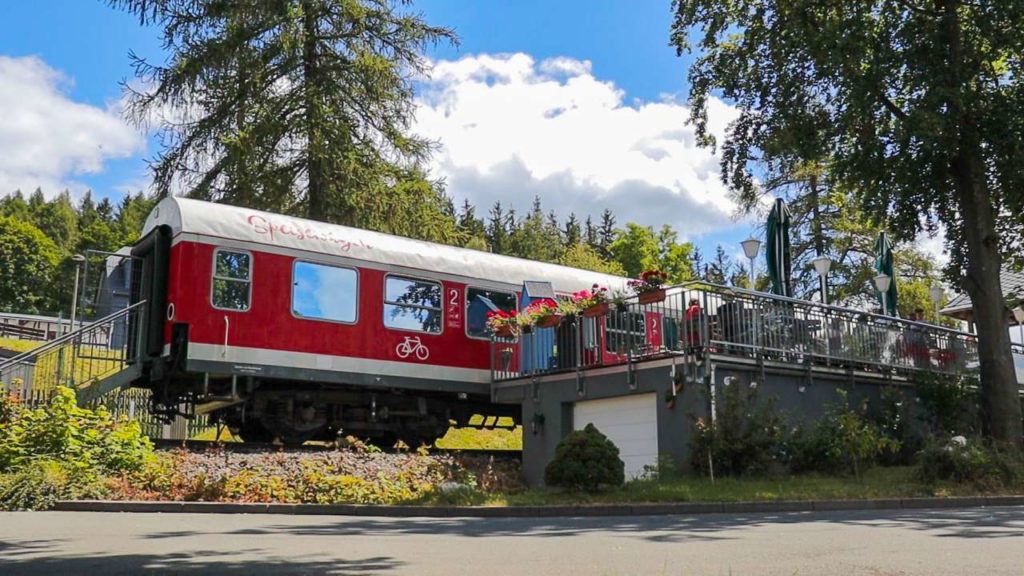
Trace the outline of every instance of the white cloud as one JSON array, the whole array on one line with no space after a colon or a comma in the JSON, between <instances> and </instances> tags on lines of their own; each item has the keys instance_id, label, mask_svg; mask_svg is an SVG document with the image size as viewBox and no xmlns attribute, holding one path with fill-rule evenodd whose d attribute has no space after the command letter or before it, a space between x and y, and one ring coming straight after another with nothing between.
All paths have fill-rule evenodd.
<instances>
[{"instance_id":1,"label":"white cloud","mask_svg":"<svg viewBox=\"0 0 1024 576\"><path fill-rule=\"evenodd\" d=\"M27 193L39 186L50 196L66 188L77 190L83 187L74 180L78 175L102 172L106 160L128 157L143 150L145 146L144 136L123 122L117 105L105 109L70 100L65 90L72 81L37 57L14 58L0 55L0 180L0 196L19 188Z\"/></svg>"},{"instance_id":2,"label":"white cloud","mask_svg":"<svg viewBox=\"0 0 1024 576\"><path fill-rule=\"evenodd\" d=\"M441 146L433 157L434 174L446 178L449 192L455 199L469 198L484 214L496 200L520 210L527 209L535 194L540 196L546 209L556 209L562 218L570 212L598 215L605 207L615 211L619 222L634 221L649 225L673 224L684 238L735 227L730 218L734 208L719 177L719 159L710 150L696 147L694 129L686 124L690 109L673 99L627 105L625 93L611 82L599 80L592 74L590 62L563 57L537 62L526 53L506 55L480 55L436 63L420 94L416 128ZM710 126L720 138L736 111L714 98L709 105Z\"/></svg>"}]
</instances>

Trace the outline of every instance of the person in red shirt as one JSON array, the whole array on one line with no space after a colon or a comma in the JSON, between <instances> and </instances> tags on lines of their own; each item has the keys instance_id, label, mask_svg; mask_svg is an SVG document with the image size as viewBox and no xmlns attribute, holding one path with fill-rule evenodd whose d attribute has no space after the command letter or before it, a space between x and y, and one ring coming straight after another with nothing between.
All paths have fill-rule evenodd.
<instances>
[{"instance_id":1,"label":"person in red shirt","mask_svg":"<svg viewBox=\"0 0 1024 576\"><path fill-rule=\"evenodd\" d=\"M702 312L698 298L694 297L689 300L689 304L685 314L685 325L687 326L688 342L691 349L696 348L700 345L701 339L701 314Z\"/></svg>"}]
</instances>

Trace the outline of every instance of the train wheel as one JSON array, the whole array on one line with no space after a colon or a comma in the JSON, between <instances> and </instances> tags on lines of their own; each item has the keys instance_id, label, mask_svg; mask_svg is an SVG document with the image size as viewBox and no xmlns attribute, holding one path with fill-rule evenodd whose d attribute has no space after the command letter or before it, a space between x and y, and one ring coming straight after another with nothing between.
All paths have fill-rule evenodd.
<instances>
[{"instance_id":1,"label":"train wheel","mask_svg":"<svg viewBox=\"0 0 1024 576\"><path fill-rule=\"evenodd\" d=\"M258 422L247 422L240 426L237 433L232 432L246 442L252 442L267 443L274 440L274 435Z\"/></svg>"}]
</instances>

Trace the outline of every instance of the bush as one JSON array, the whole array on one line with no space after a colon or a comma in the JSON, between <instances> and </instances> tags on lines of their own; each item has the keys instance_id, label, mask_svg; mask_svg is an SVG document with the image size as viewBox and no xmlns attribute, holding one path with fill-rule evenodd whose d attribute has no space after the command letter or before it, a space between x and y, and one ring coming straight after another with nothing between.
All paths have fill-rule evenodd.
<instances>
[{"instance_id":1,"label":"bush","mask_svg":"<svg viewBox=\"0 0 1024 576\"><path fill-rule=\"evenodd\" d=\"M900 441L884 436L879 426L866 417L867 405L866 400L856 410L849 406L847 393L839 389L840 401L832 405L825 416L809 429L798 428L789 439L787 451L789 455L791 468L796 472L812 471L832 474L839 473L852 474L859 479L863 471L874 465L882 454L899 452Z\"/></svg>"},{"instance_id":2,"label":"bush","mask_svg":"<svg viewBox=\"0 0 1024 576\"><path fill-rule=\"evenodd\" d=\"M1019 452L1013 448L988 445L979 440L961 442L933 443L927 446L919 455L919 466L916 474L918 479L927 484L935 484L941 481L949 481L964 484L970 484L981 490L993 490L1019 486L1024 480L1024 460Z\"/></svg>"},{"instance_id":3,"label":"bush","mask_svg":"<svg viewBox=\"0 0 1024 576\"><path fill-rule=\"evenodd\" d=\"M710 453L716 475L733 476L766 474L779 460L780 447L784 436L783 418L775 406L774 397L761 403L755 387L733 384L725 387L720 401L717 406L717 418L713 424L700 419L695 420L692 442L692 467L704 473L709 473L708 457Z\"/></svg>"},{"instance_id":4,"label":"bush","mask_svg":"<svg viewBox=\"0 0 1024 576\"><path fill-rule=\"evenodd\" d=\"M152 454L152 444L142 433L139 423L135 421L115 421L103 406L94 410L78 407L73 389L60 387L48 406L30 410L19 405L7 403L4 409L8 419L0 425L0 472L16 471L38 459L57 460L77 470L79 474L97 475L140 470L147 457Z\"/></svg>"},{"instance_id":5,"label":"bush","mask_svg":"<svg viewBox=\"0 0 1024 576\"><path fill-rule=\"evenodd\" d=\"M625 481L624 464L620 458L618 448L592 424L588 424L583 430L572 432L561 441L557 447L555 456L545 469L545 482L549 485L584 491L594 491L604 486L621 486Z\"/></svg>"},{"instance_id":6,"label":"bush","mask_svg":"<svg viewBox=\"0 0 1024 576\"><path fill-rule=\"evenodd\" d=\"M0 510L42 510L49 509L59 500L102 497L105 493L102 486L94 476L83 474L76 468L54 460L40 459L32 462L18 471L0 479Z\"/></svg>"},{"instance_id":7,"label":"bush","mask_svg":"<svg viewBox=\"0 0 1024 576\"><path fill-rule=\"evenodd\" d=\"M947 437L956 435L973 436L980 433L979 384L976 377L960 377L938 374L921 374L915 380L915 390L924 413L923 418L930 429L933 435Z\"/></svg>"}]
</instances>

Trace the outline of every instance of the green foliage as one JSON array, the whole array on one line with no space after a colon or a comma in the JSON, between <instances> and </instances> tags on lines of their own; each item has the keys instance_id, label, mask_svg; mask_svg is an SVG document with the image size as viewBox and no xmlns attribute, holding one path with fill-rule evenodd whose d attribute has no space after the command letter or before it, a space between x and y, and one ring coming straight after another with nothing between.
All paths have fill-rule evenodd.
<instances>
[{"instance_id":1,"label":"green foliage","mask_svg":"<svg viewBox=\"0 0 1024 576\"><path fill-rule=\"evenodd\" d=\"M866 400L855 409L849 405L847 393L843 390L839 390L840 399L830 407L826 416L808 428L798 428L791 436L788 442L788 450L791 468L796 472L814 471L833 474L838 473L852 474L860 480L864 471L873 466L884 453L896 453L900 447L900 441L884 435L879 426L867 417L867 404Z\"/></svg>"},{"instance_id":2,"label":"green foliage","mask_svg":"<svg viewBox=\"0 0 1024 576\"><path fill-rule=\"evenodd\" d=\"M0 425L0 472L19 470L37 460L57 459L78 475L95 478L100 475L140 469L152 451L152 444L142 433L137 421L115 421L104 407L93 410L77 407L74 391L68 388L60 387L48 406L30 410L7 402L4 410L10 414Z\"/></svg>"},{"instance_id":3,"label":"green foliage","mask_svg":"<svg viewBox=\"0 0 1024 576\"><path fill-rule=\"evenodd\" d=\"M606 260L601 257L595 248L583 243L577 243L568 247L560 259L559 263L563 265L612 275L621 276L625 276L625 271L619 262Z\"/></svg>"},{"instance_id":4,"label":"green foliage","mask_svg":"<svg viewBox=\"0 0 1024 576\"><path fill-rule=\"evenodd\" d=\"M59 500L81 499L86 498L93 499L103 497L107 492L95 477L85 474L79 469L67 463L49 459L38 459L13 473L5 475L0 474L0 510L43 510L51 508Z\"/></svg>"},{"instance_id":5,"label":"green foliage","mask_svg":"<svg viewBox=\"0 0 1024 576\"><path fill-rule=\"evenodd\" d=\"M637 278L645 270L661 270L669 275L668 283L677 283L696 278L692 257L695 249L691 243L677 243L677 233L668 225L663 226L656 234L652 228L628 222L625 229L615 231L615 236L609 247L610 253L630 277Z\"/></svg>"},{"instance_id":6,"label":"green foliage","mask_svg":"<svg viewBox=\"0 0 1024 576\"><path fill-rule=\"evenodd\" d=\"M638 481L657 482L668 482L677 481L683 478L683 473L678 466L671 454L660 453L654 465L645 465Z\"/></svg>"},{"instance_id":7,"label":"green foliage","mask_svg":"<svg viewBox=\"0 0 1024 576\"><path fill-rule=\"evenodd\" d=\"M426 72L429 63L422 54L430 45L455 41L451 30L426 24L419 14L384 0L297 0L229 3L182 0L110 0L111 4L162 28L167 60L133 59L138 78L155 89L130 93L128 110L135 121L144 123L160 110L173 109L190 116L188 122L165 121L159 129L165 145L153 166L154 185L162 197L180 185L188 196L444 241L454 240L454 215L437 182L429 182L420 170L429 153L429 143L410 130L414 119L413 80Z\"/></svg>"},{"instance_id":8,"label":"green foliage","mask_svg":"<svg viewBox=\"0 0 1024 576\"><path fill-rule=\"evenodd\" d=\"M0 285L0 309L34 312L39 310L39 305L45 301L41 288L49 284L59 259L57 247L45 234L31 224L11 217L0 216L0 278L4 278Z\"/></svg>"},{"instance_id":9,"label":"green foliage","mask_svg":"<svg viewBox=\"0 0 1024 576\"><path fill-rule=\"evenodd\" d=\"M761 401L755 387L734 383L724 387L717 403L715 423L697 418L693 426L691 461L693 468L704 474L710 474L708 458L710 453L715 476L736 476L764 474L770 472L779 459L779 449L784 433L783 419L776 407L774 397Z\"/></svg>"},{"instance_id":10,"label":"green foliage","mask_svg":"<svg viewBox=\"0 0 1024 576\"><path fill-rule=\"evenodd\" d=\"M978 382L976 378L971 376L956 376L937 374L921 374L916 376L914 381L916 393L923 411L922 418L933 435L942 436L962 435L972 436L980 432L980 424Z\"/></svg>"},{"instance_id":11,"label":"green foliage","mask_svg":"<svg viewBox=\"0 0 1024 576\"><path fill-rule=\"evenodd\" d=\"M10 280L0 284L0 308L20 312L43 312L53 314L70 307L72 283L66 280L74 275L74 264L70 258L73 253L85 254L87 250L113 251L136 240L155 200L141 195L126 195L116 210L106 198L95 206L88 191L77 207L71 202L69 194L65 192L48 201L38 188L26 202L20 190L0 199L0 277ZM89 265L98 267L105 256L95 256ZM80 314L88 315L89 309L81 308Z\"/></svg>"},{"instance_id":12,"label":"green foliage","mask_svg":"<svg viewBox=\"0 0 1024 576\"><path fill-rule=\"evenodd\" d=\"M571 432L557 446L555 456L545 469L545 481L547 485L563 487L572 490L595 491L603 487L621 486L624 482L624 464L620 458L618 448L591 423L582 430Z\"/></svg>"},{"instance_id":13,"label":"green foliage","mask_svg":"<svg viewBox=\"0 0 1024 576\"><path fill-rule=\"evenodd\" d=\"M1019 451L1012 447L999 446L985 443L979 439L973 439L963 442L931 443L921 452L916 476L918 480L928 484L934 484L945 481L971 485L980 490L994 490L1017 487L1024 483L1024 459Z\"/></svg>"},{"instance_id":14,"label":"green foliage","mask_svg":"<svg viewBox=\"0 0 1024 576\"><path fill-rule=\"evenodd\" d=\"M833 188L851 191L868 218L885 225L899 241L944 226L950 260L945 277L971 297L977 329L987 433L1000 440L1020 445L1024 437L999 277L1005 259L1024 265L1024 228L1019 225L1024 206L1021 135L1024 131L1024 119L1013 104L1024 100L1024 40L1015 31L1024 26L1024 11L1019 1L978 2L955 0L931 3L897 2L885 0L835 3L806 0L672 0L674 16L670 41L680 53L697 52L689 71L691 116L700 144L714 147L717 121L708 115L721 95L737 108L737 115L725 130L721 172L726 185L747 204L754 204L762 192L762 182L791 176L807 165L826 166Z\"/></svg>"}]
</instances>

